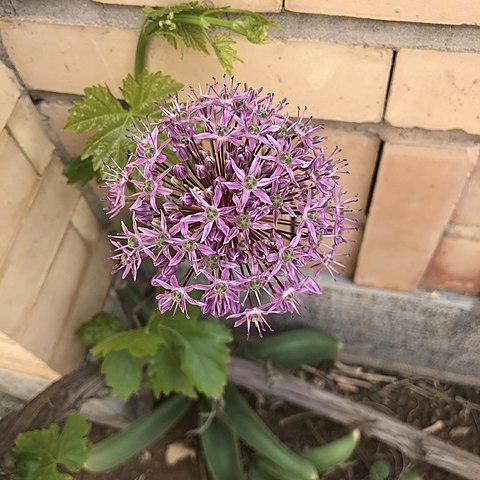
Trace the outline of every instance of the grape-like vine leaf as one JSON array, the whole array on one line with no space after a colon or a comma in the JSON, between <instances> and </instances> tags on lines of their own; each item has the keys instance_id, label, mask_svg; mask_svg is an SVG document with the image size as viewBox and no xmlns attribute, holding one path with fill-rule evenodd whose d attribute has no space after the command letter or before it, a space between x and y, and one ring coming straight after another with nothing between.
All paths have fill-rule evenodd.
<instances>
[{"instance_id":1,"label":"grape-like vine leaf","mask_svg":"<svg viewBox=\"0 0 480 480\"><path fill-rule=\"evenodd\" d=\"M73 477L67 473L60 473L56 468L61 465L74 473L81 470L87 458L90 448L90 444L87 437L91 426L80 413L74 413L66 421L61 431L58 424L51 424L47 429L30 431L19 434L16 440L13 452L16 462L13 474L16 480L71 480Z\"/></svg>"},{"instance_id":2,"label":"grape-like vine leaf","mask_svg":"<svg viewBox=\"0 0 480 480\"><path fill-rule=\"evenodd\" d=\"M183 55L183 46L209 54L207 45L210 44L222 67L228 74L232 74L234 61L241 61L233 46L236 42L227 31L231 31L246 37L250 42L259 44L267 42L269 28L276 24L257 13L246 10L231 9L230 7L222 7L214 8L202 5L197 2L190 2L170 7L145 7L142 11L149 20L144 28L150 35L154 34L162 36L175 48L180 49ZM224 31L211 37L210 30L220 28ZM229 14L233 14L237 18L230 18Z\"/></svg>"},{"instance_id":3,"label":"grape-like vine leaf","mask_svg":"<svg viewBox=\"0 0 480 480\"><path fill-rule=\"evenodd\" d=\"M95 134L86 141L81 157L82 161L87 161L91 157L92 166L95 171L101 170L103 166L113 160L122 166L126 160L128 153L133 146L133 142L128 135L128 130L133 129L138 121L147 118L154 121L162 116L157 105L159 101L184 87L171 77L160 72L150 73L145 70L135 79L129 74L123 81L121 91L127 104L127 108L115 97L107 85L99 85L87 88L84 92L84 98L75 104L69 111L69 116L65 130L79 133L96 130Z\"/></svg>"},{"instance_id":4,"label":"grape-like vine leaf","mask_svg":"<svg viewBox=\"0 0 480 480\"><path fill-rule=\"evenodd\" d=\"M232 46L235 42L230 35L223 33L216 35L212 38L211 43L212 47L216 54L220 63L226 72L231 73L233 70L233 62L238 61L243 62L238 55L236 51Z\"/></svg>"}]
</instances>

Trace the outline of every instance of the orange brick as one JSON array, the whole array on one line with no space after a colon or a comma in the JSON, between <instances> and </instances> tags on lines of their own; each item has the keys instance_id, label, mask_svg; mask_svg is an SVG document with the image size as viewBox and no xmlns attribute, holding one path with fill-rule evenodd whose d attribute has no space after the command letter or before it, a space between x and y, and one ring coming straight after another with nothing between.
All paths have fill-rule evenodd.
<instances>
[{"instance_id":1,"label":"orange brick","mask_svg":"<svg viewBox=\"0 0 480 480\"><path fill-rule=\"evenodd\" d=\"M85 141L89 138L90 134L79 134L72 132L64 132L63 129L66 123L68 115L68 110L73 106L73 102L71 103L51 101L43 101L38 104L39 110L46 118L51 128L67 151L72 156L77 156L81 154Z\"/></svg>"},{"instance_id":2,"label":"orange brick","mask_svg":"<svg viewBox=\"0 0 480 480\"><path fill-rule=\"evenodd\" d=\"M94 215L85 199L81 196L71 220L73 226L85 241L90 244L95 244L102 233L102 229L100 223Z\"/></svg>"},{"instance_id":3,"label":"orange brick","mask_svg":"<svg viewBox=\"0 0 480 480\"><path fill-rule=\"evenodd\" d=\"M54 150L54 146L48 137L41 123L38 113L33 104L28 96L22 96L18 101L8 121L7 126L18 144L26 155L34 165L38 173L42 174L52 157Z\"/></svg>"},{"instance_id":4,"label":"orange brick","mask_svg":"<svg viewBox=\"0 0 480 480\"><path fill-rule=\"evenodd\" d=\"M405 127L417 127L436 130L461 129L474 134L480 134L480 112L478 107L480 95L480 54L423 50L400 50L397 56L391 89L386 110L386 120L394 126Z\"/></svg>"},{"instance_id":5,"label":"orange brick","mask_svg":"<svg viewBox=\"0 0 480 480\"><path fill-rule=\"evenodd\" d=\"M79 198L79 191L75 188L67 185L61 172L62 166L59 159L54 158L45 172L42 182L31 206L24 217L24 221L0 273L0 330L11 336L23 329L22 323L26 318L41 288L67 227L68 221L71 216Z\"/></svg>"},{"instance_id":6,"label":"orange brick","mask_svg":"<svg viewBox=\"0 0 480 480\"><path fill-rule=\"evenodd\" d=\"M437 248L430 264L422 280L422 284L431 288L440 289L444 289L475 294L480 293L480 239L476 240L458 237L448 236L444 236Z\"/></svg>"},{"instance_id":7,"label":"orange brick","mask_svg":"<svg viewBox=\"0 0 480 480\"><path fill-rule=\"evenodd\" d=\"M480 226L480 160L471 174L452 217L452 222L465 225L471 225Z\"/></svg>"},{"instance_id":8,"label":"orange brick","mask_svg":"<svg viewBox=\"0 0 480 480\"><path fill-rule=\"evenodd\" d=\"M348 159L348 174L341 175L340 182L345 188L348 197L358 195L358 203L352 204L352 208L361 210L352 215L363 223L365 219L365 210L368 199L376 163L380 141L378 137L357 132L331 128L327 126L324 132L327 138L324 143L327 148L327 152L330 153L338 146L342 150L339 157Z\"/></svg>"},{"instance_id":9,"label":"orange brick","mask_svg":"<svg viewBox=\"0 0 480 480\"><path fill-rule=\"evenodd\" d=\"M16 143L9 135L5 129L0 134L0 161L1 165L0 186L0 202L2 206L0 210L0 269L10 250L13 241L21 224L23 216L31 203L35 192L39 183L39 179L33 167L21 151Z\"/></svg>"},{"instance_id":10,"label":"orange brick","mask_svg":"<svg viewBox=\"0 0 480 480\"><path fill-rule=\"evenodd\" d=\"M246 9L258 12L280 12L282 5L282 0L231 0L227 2L220 0L213 0L215 1L203 2L199 2L219 7L224 7L227 3L231 8L242 9ZM97 2L107 4L114 4L138 6L142 7L145 6L151 6L155 7L162 6L168 6L177 5L186 2L183 0L93 0Z\"/></svg>"},{"instance_id":11,"label":"orange brick","mask_svg":"<svg viewBox=\"0 0 480 480\"><path fill-rule=\"evenodd\" d=\"M237 63L235 70L236 78L255 87L263 86L266 91L274 91L279 98L288 97L291 106L289 112L295 114L297 105L309 107L309 113L317 118L358 122L369 121L381 121L392 55L390 50L312 41L274 39L267 45L253 45L242 38L238 38L238 53L245 63ZM57 25L25 22L15 23L5 22L2 26L2 36L5 46L28 87L32 89L72 93L82 93L83 89L93 84L108 83L117 95L121 79L132 70L137 31L126 29L85 26ZM152 70L162 70L188 85L210 82L212 77L222 78L223 73L216 58L190 50L186 50L183 61L178 53L160 37L154 37L149 50L148 67Z\"/></svg>"},{"instance_id":12,"label":"orange brick","mask_svg":"<svg viewBox=\"0 0 480 480\"><path fill-rule=\"evenodd\" d=\"M86 273L78 290L74 305L68 314L68 318L64 325L48 363L55 370L64 374L78 367L82 361L85 348L73 333L83 323L87 321L96 313L101 310L112 278L111 273L112 267L110 242L105 237L101 237L94 249Z\"/></svg>"},{"instance_id":13,"label":"orange brick","mask_svg":"<svg viewBox=\"0 0 480 480\"><path fill-rule=\"evenodd\" d=\"M320 1L304 0L286 0L285 5L286 10L298 12L342 16L411 22L446 24L465 24L480 25L480 10L475 2L468 0L425 0L413 3L409 0L324 0Z\"/></svg>"},{"instance_id":14,"label":"orange brick","mask_svg":"<svg viewBox=\"0 0 480 480\"><path fill-rule=\"evenodd\" d=\"M15 77L12 71L6 67L3 63L0 62L0 131L3 129L21 94L22 90Z\"/></svg>"},{"instance_id":15,"label":"orange brick","mask_svg":"<svg viewBox=\"0 0 480 480\"><path fill-rule=\"evenodd\" d=\"M75 302L82 275L88 263L88 252L87 247L80 236L74 228L70 227L67 231L40 292L28 316L28 320L23 326L24 330L16 335L15 339L22 345L42 360L47 361L52 355L56 340L60 336L66 322L69 310Z\"/></svg>"},{"instance_id":16,"label":"orange brick","mask_svg":"<svg viewBox=\"0 0 480 480\"><path fill-rule=\"evenodd\" d=\"M394 144L386 144L383 151L376 185L355 274L355 282L359 284L396 290L411 291L415 289L427 267L458 199L471 169L475 163L478 155L478 148L447 148L443 146L418 146Z\"/></svg>"}]
</instances>

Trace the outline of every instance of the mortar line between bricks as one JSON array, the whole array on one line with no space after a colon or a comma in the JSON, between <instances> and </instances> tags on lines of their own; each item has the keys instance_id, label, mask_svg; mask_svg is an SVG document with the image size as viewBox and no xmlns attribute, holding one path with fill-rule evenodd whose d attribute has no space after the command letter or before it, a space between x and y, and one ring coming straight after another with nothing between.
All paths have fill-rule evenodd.
<instances>
[{"instance_id":1,"label":"mortar line between bricks","mask_svg":"<svg viewBox=\"0 0 480 480\"><path fill-rule=\"evenodd\" d=\"M284 10L280 13L267 13L266 17L277 22L280 28L272 30L271 37L283 39L316 40L337 43L394 49L407 48L462 52L480 52L480 26L460 25L448 25L402 22L288 12ZM12 0L12 8L0 10L0 20L9 21L29 21L47 23L86 26L84 25L130 28L140 28L143 20L139 7L115 5L106 5L85 0L65 0L61 3L56 0Z\"/></svg>"},{"instance_id":2,"label":"mortar line between bricks","mask_svg":"<svg viewBox=\"0 0 480 480\"><path fill-rule=\"evenodd\" d=\"M385 116L389 99L390 94L393 83L394 72L396 67L397 52L395 49L392 53L391 63L388 81L387 80L387 84L384 103L382 115L382 118L385 118Z\"/></svg>"},{"instance_id":3,"label":"mortar line between bricks","mask_svg":"<svg viewBox=\"0 0 480 480\"><path fill-rule=\"evenodd\" d=\"M326 125L327 129L330 127L371 135L377 136L386 141L396 141L404 143L413 143L415 144L424 142L436 144L450 143L472 145L478 145L480 142L480 134L471 134L459 129L445 130L431 130L415 127L399 127L391 125L385 121L376 123L374 122L367 122L359 123L340 120L333 120L316 118L315 121ZM42 101L49 102L69 103L80 100L83 96L75 94L62 93L34 90L28 92L34 100L36 105ZM50 139L57 144L52 137Z\"/></svg>"},{"instance_id":4,"label":"mortar line between bricks","mask_svg":"<svg viewBox=\"0 0 480 480\"><path fill-rule=\"evenodd\" d=\"M370 188L368 193L367 200L365 206L365 226L367 222L370 210L377 181L381 160L383 153L385 142L382 140L379 145L375 162L375 165L373 170L370 184Z\"/></svg>"}]
</instances>

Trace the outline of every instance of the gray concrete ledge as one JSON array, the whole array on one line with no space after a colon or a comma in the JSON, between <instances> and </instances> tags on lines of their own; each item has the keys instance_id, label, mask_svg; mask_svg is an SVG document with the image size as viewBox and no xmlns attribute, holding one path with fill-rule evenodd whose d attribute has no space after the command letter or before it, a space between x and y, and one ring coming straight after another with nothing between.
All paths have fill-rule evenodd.
<instances>
[{"instance_id":1,"label":"gray concrete ledge","mask_svg":"<svg viewBox=\"0 0 480 480\"><path fill-rule=\"evenodd\" d=\"M300 324L318 327L337 335L345 343L343 359L354 362L416 375L425 375L456 382L480 385L480 300L476 297L449 293L418 291L414 293L401 293L358 286L343 278L335 282L323 277L320 282L324 294L307 298L300 317L281 316L274 319L275 327Z\"/></svg>"},{"instance_id":2,"label":"gray concrete ledge","mask_svg":"<svg viewBox=\"0 0 480 480\"><path fill-rule=\"evenodd\" d=\"M279 29L273 31L271 37L315 40L366 46L385 47L396 49L405 48L413 48L465 52L480 52L480 26L455 26L386 21L283 12L278 14L268 14L267 16L278 23ZM7 20L23 20L67 24L104 25L129 28L140 28L143 18L137 7L132 7L100 4L85 0L0 0L0 18Z\"/></svg>"}]
</instances>

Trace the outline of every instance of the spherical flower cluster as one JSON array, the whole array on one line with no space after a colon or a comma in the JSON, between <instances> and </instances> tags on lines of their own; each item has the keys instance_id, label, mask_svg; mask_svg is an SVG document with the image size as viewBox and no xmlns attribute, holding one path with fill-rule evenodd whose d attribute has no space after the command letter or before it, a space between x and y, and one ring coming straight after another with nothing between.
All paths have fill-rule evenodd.
<instances>
[{"instance_id":1,"label":"spherical flower cluster","mask_svg":"<svg viewBox=\"0 0 480 480\"><path fill-rule=\"evenodd\" d=\"M269 326L265 317L271 313L298 312L299 294L321 293L317 283L304 269L308 266L315 274L325 269L335 274L341 264L336 260L338 246L345 242L344 233L356 227L348 216L348 205L354 198L346 199L338 179L346 161L336 158L336 151L328 157L322 144L321 127L300 115L292 121L285 112L286 101L274 104L273 95L238 85L213 83L204 93L189 92L186 102L180 102L177 97L161 107L163 116L160 121L146 124L133 135L136 146L125 167L113 169L107 176L108 197L112 204L110 215L116 215L128 204L134 225L129 229L123 224L123 233L113 236L111 240L116 249L114 257L125 277L130 271L135 278L143 259L149 257L157 270L150 283L163 288L157 299L160 312L179 309L185 312L188 303L201 306L202 312L236 319L235 326L246 324L248 334L253 324L260 334ZM200 290L201 296L191 294Z\"/></svg>"}]
</instances>

